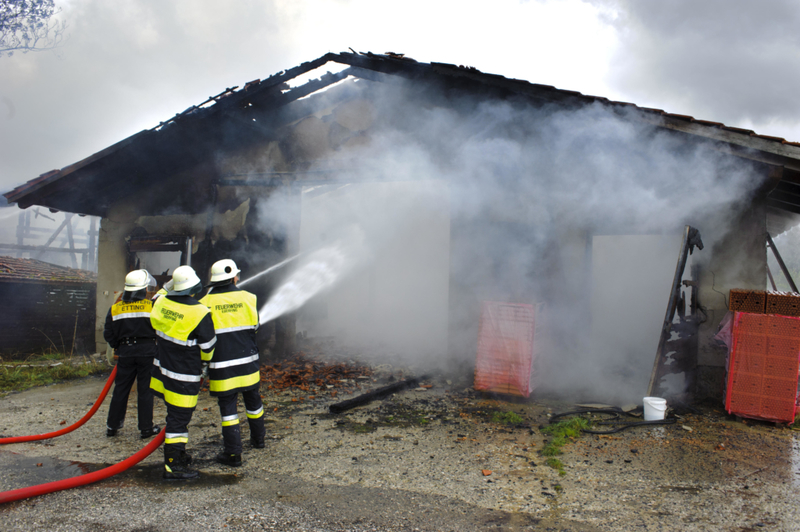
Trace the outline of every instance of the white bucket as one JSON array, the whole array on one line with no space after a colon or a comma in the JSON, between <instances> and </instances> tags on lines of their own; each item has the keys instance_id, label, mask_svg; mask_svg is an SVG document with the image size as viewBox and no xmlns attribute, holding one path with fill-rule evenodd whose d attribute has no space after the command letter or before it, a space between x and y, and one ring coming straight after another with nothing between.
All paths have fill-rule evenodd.
<instances>
[{"instance_id":1,"label":"white bucket","mask_svg":"<svg viewBox=\"0 0 800 532\"><path fill-rule=\"evenodd\" d=\"M644 417L645 421L664 420L667 406L666 399L655 397L643 397Z\"/></svg>"}]
</instances>

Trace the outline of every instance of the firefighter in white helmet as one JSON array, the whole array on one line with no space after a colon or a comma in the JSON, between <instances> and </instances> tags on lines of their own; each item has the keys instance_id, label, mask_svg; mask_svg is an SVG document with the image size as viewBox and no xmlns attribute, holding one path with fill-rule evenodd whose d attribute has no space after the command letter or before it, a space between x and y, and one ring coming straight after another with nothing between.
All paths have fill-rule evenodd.
<instances>
[{"instance_id":1,"label":"firefighter in white helmet","mask_svg":"<svg viewBox=\"0 0 800 532\"><path fill-rule=\"evenodd\" d=\"M263 448L265 444L265 428L263 416L263 406L260 394L259 354L256 342L256 332L259 324L257 298L254 294L236 287L240 271L233 260L225 259L212 264L209 293L200 301L211 310L217 341L214 354L209 365L209 394L217 397L220 410L224 449L216 457L217 462L231 466L240 466L242 462L242 449L237 402L238 394L242 393L250 435L250 443L253 448Z\"/></svg>"},{"instance_id":2,"label":"firefighter in white helmet","mask_svg":"<svg viewBox=\"0 0 800 532\"><path fill-rule=\"evenodd\" d=\"M199 473L188 468L192 458L185 452L188 441L188 426L197 403L204 364L211 360L216 340L210 310L192 297L202 291L202 283L191 266L180 266L173 272L171 288L166 295L156 298L151 314L151 322L158 337L158 350L152 371L151 386L154 394L164 400L167 408L164 460L165 467L163 478L167 480L181 480L195 478Z\"/></svg>"},{"instance_id":3,"label":"firefighter in white helmet","mask_svg":"<svg viewBox=\"0 0 800 532\"><path fill-rule=\"evenodd\" d=\"M147 297L147 289L156 286L155 279L145 270L134 270L126 275L123 295L108 311L105 322L104 337L107 343L114 349L118 359L114 390L108 412L106 436L114 437L123 426L126 413L129 394L135 379L138 393L137 406L138 427L142 439L150 438L159 432L159 427L153 424L153 396L150 389L150 374L157 348L155 332L150 322L152 303Z\"/></svg>"}]
</instances>

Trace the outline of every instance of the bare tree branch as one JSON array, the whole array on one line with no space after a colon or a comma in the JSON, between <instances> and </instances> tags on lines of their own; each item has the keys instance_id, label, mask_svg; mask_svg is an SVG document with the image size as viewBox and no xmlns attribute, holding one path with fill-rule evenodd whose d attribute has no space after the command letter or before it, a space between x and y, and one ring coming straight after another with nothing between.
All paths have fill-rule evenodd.
<instances>
[{"instance_id":1,"label":"bare tree branch","mask_svg":"<svg viewBox=\"0 0 800 532\"><path fill-rule=\"evenodd\" d=\"M51 50L61 44L66 26L66 21L52 20L53 16L61 11L55 7L54 0L0 0L0 56L5 55L11 56L16 51L22 52Z\"/></svg>"}]
</instances>

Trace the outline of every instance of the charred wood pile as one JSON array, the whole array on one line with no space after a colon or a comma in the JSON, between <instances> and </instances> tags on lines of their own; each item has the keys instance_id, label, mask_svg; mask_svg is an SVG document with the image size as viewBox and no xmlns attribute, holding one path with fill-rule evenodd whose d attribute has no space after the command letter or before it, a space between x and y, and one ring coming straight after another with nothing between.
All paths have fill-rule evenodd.
<instances>
[{"instance_id":1,"label":"charred wood pile","mask_svg":"<svg viewBox=\"0 0 800 532\"><path fill-rule=\"evenodd\" d=\"M271 365L263 365L260 369L262 389L280 392L289 391L296 393L300 392L301 397L292 400L314 399L321 395L335 397L340 394L349 394L362 390L362 384L372 383L372 369L354 362L328 362L310 357L303 352L299 352L291 357Z\"/></svg>"}]
</instances>

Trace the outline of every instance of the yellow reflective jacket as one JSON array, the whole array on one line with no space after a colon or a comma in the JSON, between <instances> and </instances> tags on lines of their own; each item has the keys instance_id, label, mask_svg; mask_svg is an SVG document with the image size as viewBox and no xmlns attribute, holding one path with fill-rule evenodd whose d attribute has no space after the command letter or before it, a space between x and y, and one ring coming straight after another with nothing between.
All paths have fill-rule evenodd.
<instances>
[{"instance_id":1,"label":"yellow reflective jacket","mask_svg":"<svg viewBox=\"0 0 800 532\"><path fill-rule=\"evenodd\" d=\"M200 301L210 309L218 341L215 347L214 355L209 365L209 393L216 396L226 395L258 387L260 383L259 364L259 356L256 340L256 331L259 325L257 297L253 294L238 288L232 283L227 285L215 287Z\"/></svg>"},{"instance_id":2,"label":"yellow reflective jacket","mask_svg":"<svg viewBox=\"0 0 800 532\"><path fill-rule=\"evenodd\" d=\"M216 342L213 323L209 309L190 296L161 296L154 302L150 317L151 323L158 337L158 354L154 361L151 382L151 387L156 395L163 398L170 405L188 408L196 406L202 371L202 362L211 360Z\"/></svg>"}]
</instances>

